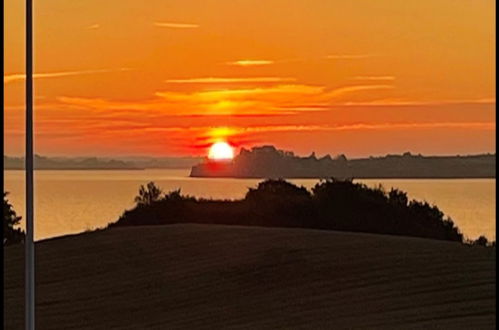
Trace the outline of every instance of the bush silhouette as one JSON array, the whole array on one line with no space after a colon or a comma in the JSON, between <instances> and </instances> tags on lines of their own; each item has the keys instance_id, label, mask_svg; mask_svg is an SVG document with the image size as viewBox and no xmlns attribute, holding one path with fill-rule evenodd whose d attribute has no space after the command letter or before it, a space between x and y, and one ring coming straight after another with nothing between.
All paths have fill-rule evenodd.
<instances>
[{"instance_id":1,"label":"bush silhouette","mask_svg":"<svg viewBox=\"0 0 499 330\"><path fill-rule=\"evenodd\" d=\"M479 246L488 246L489 244L489 243L488 239L484 236L483 235L479 237L474 241L473 240L472 245Z\"/></svg>"},{"instance_id":2,"label":"bush silhouette","mask_svg":"<svg viewBox=\"0 0 499 330\"><path fill-rule=\"evenodd\" d=\"M281 227L306 227L316 218L312 215L314 211L311 201L312 196L309 191L303 187L299 187L281 179L278 180L267 180L259 183L257 188L250 188L245 197L244 202L248 207L250 211L248 215L251 224L265 225L269 223Z\"/></svg>"},{"instance_id":3,"label":"bush silhouette","mask_svg":"<svg viewBox=\"0 0 499 330\"><path fill-rule=\"evenodd\" d=\"M135 197L135 202L139 205L149 205L159 199L162 193L161 189L157 187L154 183L155 182L150 182L145 186L141 186L139 190L139 195Z\"/></svg>"},{"instance_id":4,"label":"bush silhouette","mask_svg":"<svg viewBox=\"0 0 499 330\"><path fill-rule=\"evenodd\" d=\"M181 194L181 189L176 189L178 190L174 190L166 194L165 193L164 199L166 200L179 201L183 199L183 197Z\"/></svg>"},{"instance_id":5,"label":"bush silhouette","mask_svg":"<svg viewBox=\"0 0 499 330\"><path fill-rule=\"evenodd\" d=\"M146 187L141 186L136 200L138 204L134 209L126 211L111 227L119 226L183 223L208 223L276 227L293 227L374 233L411 236L463 242L463 236L450 218L446 218L438 208L427 203L413 200L409 201L406 193L392 188L387 194L382 187L370 188L365 185L348 180L329 179L320 181L309 191L303 187L299 187L282 179L274 180L269 179L259 183L257 187L249 189L244 199L234 201L202 199L181 195L180 189L173 191L161 197L161 190L151 182Z\"/></svg>"},{"instance_id":6,"label":"bush silhouette","mask_svg":"<svg viewBox=\"0 0 499 330\"><path fill-rule=\"evenodd\" d=\"M4 192L3 206L4 212L4 220L3 229L4 235L3 244L6 245L23 242L25 237L25 233L20 229L15 227L19 225L21 218L22 217L18 216L10 203L7 198L8 193Z\"/></svg>"},{"instance_id":7,"label":"bush silhouette","mask_svg":"<svg viewBox=\"0 0 499 330\"><path fill-rule=\"evenodd\" d=\"M308 198L312 195L303 187L298 187L282 179L276 180L269 180L263 181L258 184L257 188L249 188L245 198L247 200L263 200L271 198L273 199L294 198Z\"/></svg>"}]
</instances>

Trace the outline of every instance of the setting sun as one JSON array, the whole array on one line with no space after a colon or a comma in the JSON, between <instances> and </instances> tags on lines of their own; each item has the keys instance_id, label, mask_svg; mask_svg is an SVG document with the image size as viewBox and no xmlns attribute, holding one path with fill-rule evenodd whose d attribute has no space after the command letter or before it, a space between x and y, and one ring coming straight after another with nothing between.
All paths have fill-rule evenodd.
<instances>
[{"instance_id":1,"label":"setting sun","mask_svg":"<svg viewBox=\"0 0 499 330\"><path fill-rule=\"evenodd\" d=\"M215 160L229 160L233 158L234 156L234 152L232 147L226 142L216 142L211 146L208 154L208 158Z\"/></svg>"}]
</instances>

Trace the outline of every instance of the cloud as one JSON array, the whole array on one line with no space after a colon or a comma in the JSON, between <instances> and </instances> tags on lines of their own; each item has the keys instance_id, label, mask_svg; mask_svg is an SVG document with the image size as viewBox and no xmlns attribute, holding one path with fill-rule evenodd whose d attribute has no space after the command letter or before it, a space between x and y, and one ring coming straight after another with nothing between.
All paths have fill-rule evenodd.
<instances>
[{"instance_id":1,"label":"cloud","mask_svg":"<svg viewBox=\"0 0 499 330\"><path fill-rule=\"evenodd\" d=\"M182 29L188 29L199 28L200 26L201 25L190 23L183 23L165 22L154 22L154 26L167 28Z\"/></svg>"},{"instance_id":2,"label":"cloud","mask_svg":"<svg viewBox=\"0 0 499 330\"><path fill-rule=\"evenodd\" d=\"M327 59L333 59L344 60L361 59L368 58L376 56L372 54L334 54L332 55L328 55L324 57Z\"/></svg>"},{"instance_id":3,"label":"cloud","mask_svg":"<svg viewBox=\"0 0 499 330\"><path fill-rule=\"evenodd\" d=\"M464 129L495 130L496 126L494 122L425 122L421 123L413 122L385 123L352 123L332 125L321 125L315 124L293 125L280 124L270 125L258 125L248 126L232 125L228 127L217 127L204 125L194 126L169 126L159 125L152 123L138 123L131 121L114 122L88 121L82 129L81 133L86 132L93 134L97 130L104 134L114 134L117 132L133 136L139 131L146 133L183 133L187 134L185 137L200 141L206 140L211 138L215 140L220 137L231 137L244 134L263 134L275 132L327 132L361 130L390 130L411 129L415 130L426 129L440 129L444 128L453 129ZM47 134L52 128L52 121L43 122ZM58 124L77 124L77 121L64 121Z\"/></svg>"},{"instance_id":4,"label":"cloud","mask_svg":"<svg viewBox=\"0 0 499 330\"><path fill-rule=\"evenodd\" d=\"M343 116L334 105L342 105L322 98L334 91L339 94L365 90L356 85L330 90L320 86L298 85L279 85L256 88L185 92L172 91L158 92L156 97L143 100L115 100L92 98L60 97L57 104L51 101L40 103L46 107L38 121L37 130L42 143L57 143L74 152L93 149L114 151L123 149L123 153L130 150L153 152L182 149L202 150L216 138L222 136L235 145L247 146L260 141L268 141L268 137L280 134L289 134L295 138L300 138L299 134L323 132L325 136L343 132L359 133L370 132L383 132L437 130L454 130L458 135L461 131L472 130L493 134L496 126L492 118L482 122L473 119L440 117L436 123L435 118L407 117L394 118L381 116L359 116L355 114ZM6 112L13 124L6 133L12 136L22 131L22 112ZM309 115L307 111L331 111L326 115ZM238 118L238 116L254 116L259 118ZM216 125L227 125L223 129ZM75 145L75 139L82 142ZM352 113L347 109L344 114ZM300 113L298 116L288 116Z\"/></svg>"},{"instance_id":5,"label":"cloud","mask_svg":"<svg viewBox=\"0 0 499 330\"><path fill-rule=\"evenodd\" d=\"M232 83L263 83L282 82L286 82L295 81L295 78L283 77L246 77L242 78L220 77L208 77L204 78L196 78L178 79L174 79L164 80L168 83L184 84L203 83L201 84Z\"/></svg>"},{"instance_id":6,"label":"cloud","mask_svg":"<svg viewBox=\"0 0 499 330\"><path fill-rule=\"evenodd\" d=\"M105 73L121 71L128 71L132 69L126 68L121 68L119 69L104 69L92 70L70 71L59 72L43 73L34 73L32 78L37 79L54 78L71 76L86 75L88 74ZM26 79L26 74L8 74L4 76L4 84L13 83L11 82L21 81Z\"/></svg>"},{"instance_id":7,"label":"cloud","mask_svg":"<svg viewBox=\"0 0 499 330\"><path fill-rule=\"evenodd\" d=\"M295 85L280 85L273 87L263 87L248 89L230 89L224 90L206 91L198 93L204 96L213 96L217 97L222 96L247 96L279 94L293 94L297 96L300 95L316 95L322 93L325 87L319 86L303 85L297 84Z\"/></svg>"},{"instance_id":8,"label":"cloud","mask_svg":"<svg viewBox=\"0 0 499 330\"><path fill-rule=\"evenodd\" d=\"M95 24L88 26L87 29L96 29L100 28L100 24Z\"/></svg>"},{"instance_id":9,"label":"cloud","mask_svg":"<svg viewBox=\"0 0 499 330\"><path fill-rule=\"evenodd\" d=\"M332 105L328 103L318 103L316 104L301 104L289 106L277 107L276 109L280 110L281 111L288 111L296 113L297 112L309 112L326 111L331 109Z\"/></svg>"},{"instance_id":10,"label":"cloud","mask_svg":"<svg viewBox=\"0 0 499 330\"><path fill-rule=\"evenodd\" d=\"M452 128L462 128L469 129L467 128L481 129L488 130L495 129L495 123L491 122L438 122L418 123L406 122L404 123L390 123L368 124L361 123L357 124L348 124L329 127L328 131L329 130L375 130L398 129L417 129Z\"/></svg>"},{"instance_id":11,"label":"cloud","mask_svg":"<svg viewBox=\"0 0 499 330\"><path fill-rule=\"evenodd\" d=\"M247 127L235 126L219 128L205 127L193 127L180 129L179 131L186 130L208 132L198 140L216 140L215 136L221 136L228 138L249 134L264 134L277 132L281 133L292 132L290 133L301 132L327 132L346 131L369 130L391 130L410 129L414 130L427 129L467 129L490 130L495 130L496 126L494 122L431 122L425 123L402 122L398 123L373 123L375 124L360 123L329 125L306 124L304 125L256 125ZM218 135L218 130L222 131Z\"/></svg>"},{"instance_id":12,"label":"cloud","mask_svg":"<svg viewBox=\"0 0 499 330\"><path fill-rule=\"evenodd\" d=\"M246 67L251 66L256 66L269 65L275 63L274 61L270 60L237 60L239 61L228 62L226 63L227 65L238 66Z\"/></svg>"},{"instance_id":13,"label":"cloud","mask_svg":"<svg viewBox=\"0 0 499 330\"><path fill-rule=\"evenodd\" d=\"M200 90L188 92L182 91L157 91L154 98L136 101L109 100L96 98L84 98L61 96L56 100L68 108L94 110L103 115L111 114L115 116L125 113L141 113L147 117L167 114L171 116L207 116L228 115L237 116L260 115L286 115L306 112L329 111L333 105L344 105L345 100L342 96L363 91L394 88L389 85L364 85L350 86L329 90L322 86L298 84L280 84L269 86L261 86L249 88L232 88L209 90ZM367 96L361 94L356 96L356 99ZM373 94L369 93L368 98L372 99Z\"/></svg>"},{"instance_id":14,"label":"cloud","mask_svg":"<svg viewBox=\"0 0 499 330\"><path fill-rule=\"evenodd\" d=\"M392 76L356 76L350 79L354 80L371 81L394 81L396 77Z\"/></svg>"},{"instance_id":15,"label":"cloud","mask_svg":"<svg viewBox=\"0 0 499 330\"><path fill-rule=\"evenodd\" d=\"M332 99L339 96L349 93L361 91L374 90L392 89L395 87L392 85L357 85L353 86L350 86L338 88L327 93L327 98L331 98Z\"/></svg>"},{"instance_id":16,"label":"cloud","mask_svg":"<svg viewBox=\"0 0 499 330\"><path fill-rule=\"evenodd\" d=\"M496 98L479 98L477 99L465 99L443 100L418 100L396 99L385 99L369 101L351 102L345 102L341 105L354 106L405 106L432 105L440 105L463 104L496 104Z\"/></svg>"},{"instance_id":17,"label":"cloud","mask_svg":"<svg viewBox=\"0 0 499 330\"><path fill-rule=\"evenodd\" d=\"M309 103L309 99L322 94L324 87L304 85L276 85L278 86L240 89L225 89L189 92L165 91L155 93L155 98L136 101L118 100L111 100L99 98L92 98L61 96L57 98L60 106L55 108L63 107L88 111L87 115L93 111L95 115L104 116L119 116L133 113L147 117L163 115L176 116L185 116L248 115L289 114L299 112L295 109L291 110L283 107Z\"/></svg>"}]
</instances>

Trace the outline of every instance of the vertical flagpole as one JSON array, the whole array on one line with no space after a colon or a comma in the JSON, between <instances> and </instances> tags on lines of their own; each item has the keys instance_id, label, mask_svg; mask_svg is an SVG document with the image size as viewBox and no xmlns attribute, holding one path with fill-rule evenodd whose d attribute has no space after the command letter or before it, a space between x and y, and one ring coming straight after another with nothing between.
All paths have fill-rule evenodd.
<instances>
[{"instance_id":1,"label":"vertical flagpole","mask_svg":"<svg viewBox=\"0 0 499 330\"><path fill-rule=\"evenodd\" d=\"M34 172L33 133L33 0L26 0L26 148L25 152L26 190L26 227L25 250L25 330L35 330L35 289L34 256L34 186L34 182L33 178Z\"/></svg>"}]
</instances>

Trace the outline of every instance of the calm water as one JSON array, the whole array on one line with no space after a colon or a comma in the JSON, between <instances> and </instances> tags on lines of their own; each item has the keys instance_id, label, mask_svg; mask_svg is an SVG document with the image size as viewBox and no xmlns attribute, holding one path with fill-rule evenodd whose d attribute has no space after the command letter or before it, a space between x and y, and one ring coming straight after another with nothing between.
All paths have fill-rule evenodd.
<instances>
[{"instance_id":1,"label":"calm water","mask_svg":"<svg viewBox=\"0 0 499 330\"><path fill-rule=\"evenodd\" d=\"M234 199L243 197L249 187L254 187L261 180L247 179L208 179L188 177L189 169L177 170L111 171L39 171L35 172L35 223L35 238L41 239L103 227L117 219L125 209L133 207L133 201L140 185L152 180L165 191L181 188L182 193L200 197ZM472 239L483 233L489 238L495 239L495 179L461 179L441 180L433 179L427 180L409 179L359 180L372 187L381 183L388 191L392 186L407 192L410 198L427 201L438 206L445 214L450 216L466 235ZM18 214L24 216L24 171L5 171L5 190L10 192L9 199ZM314 179L290 180L295 183L310 188L318 181Z\"/></svg>"}]
</instances>

